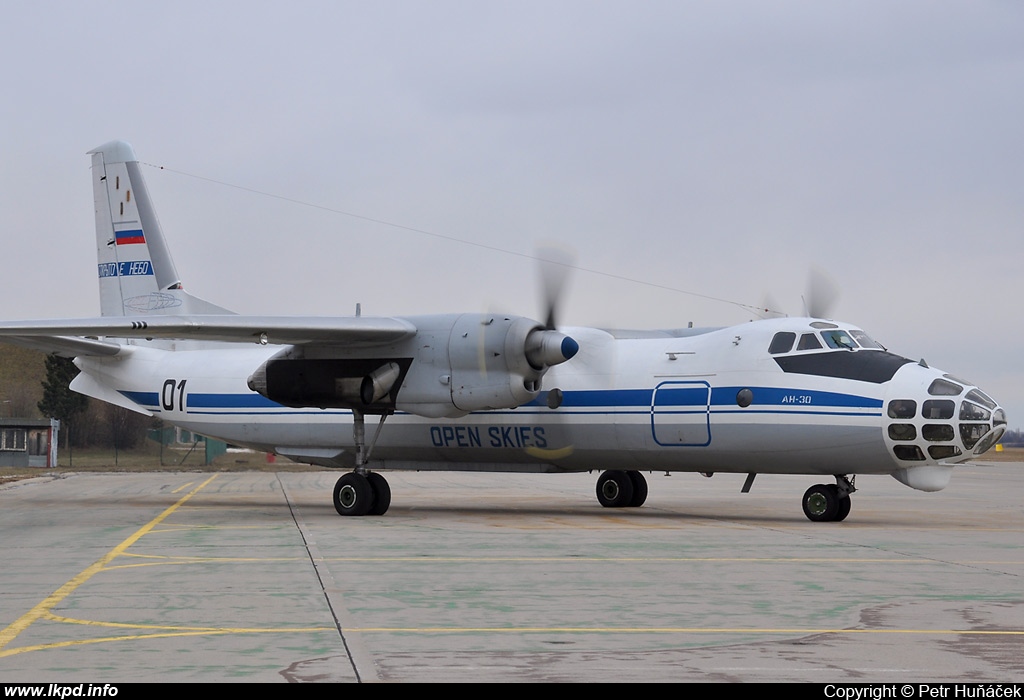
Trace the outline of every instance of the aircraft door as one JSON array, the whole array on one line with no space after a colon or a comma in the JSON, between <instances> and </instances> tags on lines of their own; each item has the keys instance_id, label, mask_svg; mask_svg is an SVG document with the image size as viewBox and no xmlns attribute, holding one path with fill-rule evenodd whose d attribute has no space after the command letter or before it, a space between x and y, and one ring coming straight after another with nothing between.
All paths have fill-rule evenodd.
<instances>
[{"instance_id":1,"label":"aircraft door","mask_svg":"<svg viewBox=\"0 0 1024 700\"><path fill-rule=\"evenodd\" d=\"M660 384L653 390L651 411L653 441L660 446L706 446L710 444L710 410L711 390L710 383L703 381L668 381Z\"/></svg>"}]
</instances>

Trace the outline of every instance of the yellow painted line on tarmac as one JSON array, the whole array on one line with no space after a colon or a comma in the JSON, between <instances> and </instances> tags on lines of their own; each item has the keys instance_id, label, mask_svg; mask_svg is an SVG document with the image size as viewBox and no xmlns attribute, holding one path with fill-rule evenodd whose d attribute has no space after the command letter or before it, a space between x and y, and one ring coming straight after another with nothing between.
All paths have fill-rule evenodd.
<instances>
[{"instance_id":1,"label":"yellow painted line on tarmac","mask_svg":"<svg viewBox=\"0 0 1024 700\"><path fill-rule=\"evenodd\" d=\"M294 562L309 562L308 557L280 557L276 558L262 557L209 557L187 556L170 556L135 554L128 553L122 556L129 557L137 557L147 560L135 563L111 565L104 568L108 571L157 566L168 566L213 563L253 563Z\"/></svg>"},{"instance_id":2,"label":"yellow painted line on tarmac","mask_svg":"<svg viewBox=\"0 0 1024 700\"><path fill-rule=\"evenodd\" d=\"M672 563L695 562L721 563L871 563L906 564L971 564L986 563L995 564L1024 563L1015 561L991 562L950 562L942 560L922 558L826 558L783 558L779 557L765 558L752 557L748 558L738 557L580 557L572 556L550 557L452 557L413 556L409 557L323 557L318 560L327 562L406 563L512 563L578 563L582 562L603 563Z\"/></svg>"},{"instance_id":3,"label":"yellow painted line on tarmac","mask_svg":"<svg viewBox=\"0 0 1024 700\"><path fill-rule=\"evenodd\" d=\"M185 489L189 487L193 482L187 482L187 483L175 489L170 493L175 494L176 494Z\"/></svg>"},{"instance_id":4,"label":"yellow painted line on tarmac","mask_svg":"<svg viewBox=\"0 0 1024 700\"><path fill-rule=\"evenodd\" d=\"M260 526L226 525L200 525L178 524L168 524L163 527L154 529L151 534L174 533L197 531L252 530L268 530L279 531L287 528L277 525Z\"/></svg>"},{"instance_id":5,"label":"yellow painted line on tarmac","mask_svg":"<svg viewBox=\"0 0 1024 700\"><path fill-rule=\"evenodd\" d=\"M789 635L832 634L838 635L853 634L883 634L928 635L1024 636L1024 630L1004 630L882 629L798 628L720 628L624 627L620 628L608 627L595 628L585 627L483 627L475 628L411 627L407 628L368 627L364 628L346 628L342 630L349 633L454 634L502 633L517 633L521 634L546 633L586 634L590 633L641 634L754 634Z\"/></svg>"},{"instance_id":6,"label":"yellow painted line on tarmac","mask_svg":"<svg viewBox=\"0 0 1024 700\"><path fill-rule=\"evenodd\" d=\"M191 555L164 555L137 553L125 553L123 557L162 561L174 563L179 561L186 562L277 562L308 561L308 557L293 556L289 557L207 557ZM126 565L117 565L122 569Z\"/></svg>"},{"instance_id":7,"label":"yellow painted line on tarmac","mask_svg":"<svg viewBox=\"0 0 1024 700\"><path fill-rule=\"evenodd\" d=\"M70 595L79 587L105 568L111 561L125 553L126 550L216 478L215 474L192 490L93 564L82 571L14 622L0 632L0 656L8 655L4 650L7 645L34 623L49 613L57 605Z\"/></svg>"},{"instance_id":8,"label":"yellow painted line on tarmac","mask_svg":"<svg viewBox=\"0 0 1024 700\"><path fill-rule=\"evenodd\" d=\"M146 630L157 630L173 632L215 632L219 633L228 632L299 632L322 631L337 631L336 626L298 627L251 628L201 626L131 623L81 619L51 614L46 615L46 619L51 621L70 624L108 628Z\"/></svg>"},{"instance_id":9,"label":"yellow painted line on tarmac","mask_svg":"<svg viewBox=\"0 0 1024 700\"><path fill-rule=\"evenodd\" d=\"M291 633L332 632L337 633L337 628L333 627L321 628L285 628L277 629L245 628L228 628L212 630L193 630L158 632L146 634L117 636L72 640L21 647L6 650L0 649L0 658L13 656L17 654L93 644L163 638L206 636L217 636L231 634L262 633Z\"/></svg>"}]
</instances>

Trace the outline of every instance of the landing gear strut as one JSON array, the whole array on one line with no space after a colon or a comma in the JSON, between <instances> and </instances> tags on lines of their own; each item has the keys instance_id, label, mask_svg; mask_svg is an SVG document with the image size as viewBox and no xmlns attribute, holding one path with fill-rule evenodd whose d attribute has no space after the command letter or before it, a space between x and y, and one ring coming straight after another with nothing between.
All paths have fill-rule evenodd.
<instances>
[{"instance_id":1,"label":"landing gear strut","mask_svg":"<svg viewBox=\"0 0 1024 700\"><path fill-rule=\"evenodd\" d=\"M365 467L388 414L382 414L376 431L369 445L365 443L365 421L363 411L353 410L354 421L353 432L356 454L355 470L339 478L334 489L334 504L338 513L343 516L382 515L388 510L391 500L391 491L386 479L378 473L371 472Z\"/></svg>"},{"instance_id":2,"label":"landing gear strut","mask_svg":"<svg viewBox=\"0 0 1024 700\"><path fill-rule=\"evenodd\" d=\"M835 475L837 483L833 485L819 484L810 487L805 493L802 500L803 509L807 518L816 522L838 522L843 520L849 515L852 505L850 496L856 489L852 480L843 475Z\"/></svg>"},{"instance_id":3,"label":"landing gear strut","mask_svg":"<svg viewBox=\"0 0 1024 700\"><path fill-rule=\"evenodd\" d=\"M598 480L596 490L598 499L603 507L639 507L644 503L648 494L648 485L643 475L637 471L610 470L603 473Z\"/></svg>"}]
</instances>

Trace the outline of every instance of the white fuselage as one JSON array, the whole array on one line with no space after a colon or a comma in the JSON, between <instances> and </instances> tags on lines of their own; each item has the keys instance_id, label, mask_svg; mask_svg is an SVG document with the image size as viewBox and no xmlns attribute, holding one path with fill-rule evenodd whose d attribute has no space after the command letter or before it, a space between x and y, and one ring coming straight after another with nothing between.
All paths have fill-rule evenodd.
<instances>
[{"instance_id":1,"label":"white fuselage","mask_svg":"<svg viewBox=\"0 0 1024 700\"><path fill-rule=\"evenodd\" d=\"M547 370L538 399L516 408L472 411L459 417L424 418L404 410L400 390L395 414L388 417L369 459L372 468L510 471L579 471L597 469L820 474L890 473L917 488L942 488L950 465L973 456L964 436L962 398L929 396L929 387L944 373L875 349L827 349L783 354L789 365L768 351L770 342L785 328L807 331L808 319L780 319L679 336L615 333L586 328L565 329L582 348L573 360ZM132 405L189 430L233 443L329 466L351 466L354 462L351 409L287 408L251 390L246 383L253 372L282 348L256 345L172 350L139 342L124 357L79 359L84 378L74 388L110 400L94 387L116 390L121 405ZM897 419L886 410L891 400L910 401L923 407L928 401L952 401L953 417L942 419L921 413ZM865 376L861 366L884 364L888 361L890 377L848 378L834 374ZM993 430L991 410L987 421L973 420L979 434ZM442 374L445 362L434 354L430 359ZM930 477L916 480L904 477L915 470ZM857 366L834 372L829 363ZM395 353L416 353L416 349L395 347Z\"/></svg>"}]
</instances>

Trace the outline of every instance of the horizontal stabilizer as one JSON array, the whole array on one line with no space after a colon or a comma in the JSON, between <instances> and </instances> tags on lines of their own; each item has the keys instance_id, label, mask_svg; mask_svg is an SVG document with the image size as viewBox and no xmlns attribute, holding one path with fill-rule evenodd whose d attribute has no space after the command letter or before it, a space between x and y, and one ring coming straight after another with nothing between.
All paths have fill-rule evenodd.
<instances>
[{"instance_id":1,"label":"horizontal stabilizer","mask_svg":"<svg viewBox=\"0 0 1024 700\"><path fill-rule=\"evenodd\" d=\"M0 335L0 342L68 357L87 356L114 356L125 351L127 347L117 343L88 338L53 336L14 336Z\"/></svg>"}]
</instances>

